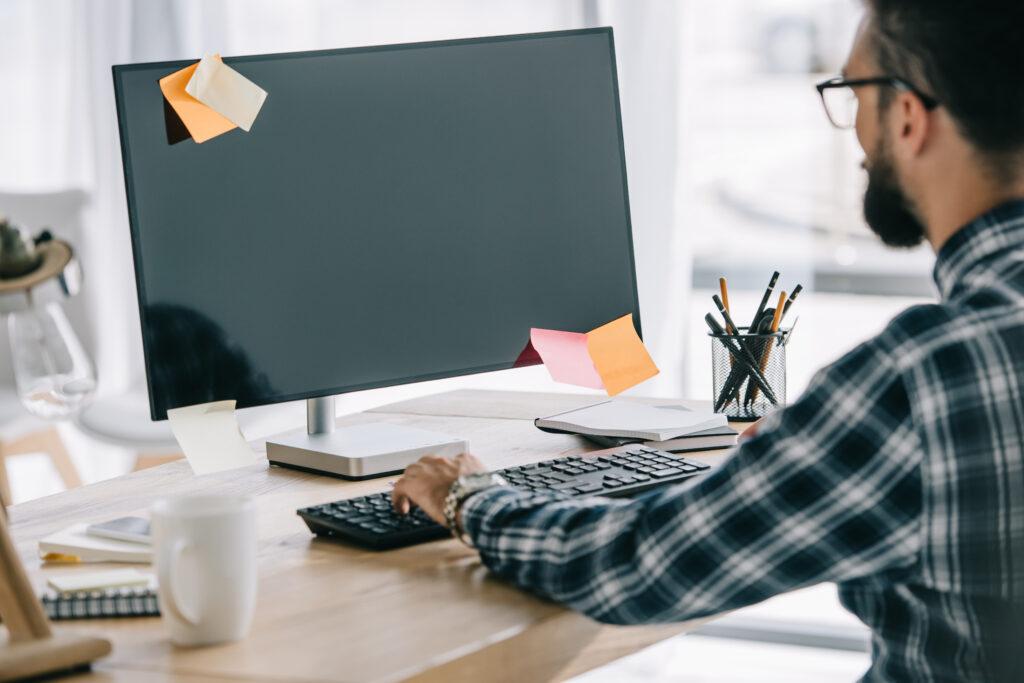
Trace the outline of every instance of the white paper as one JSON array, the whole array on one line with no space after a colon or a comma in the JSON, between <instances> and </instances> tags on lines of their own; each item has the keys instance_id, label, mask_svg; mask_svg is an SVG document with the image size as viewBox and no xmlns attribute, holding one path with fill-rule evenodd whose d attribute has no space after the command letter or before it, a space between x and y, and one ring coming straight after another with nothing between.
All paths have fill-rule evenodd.
<instances>
[{"instance_id":1,"label":"white paper","mask_svg":"<svg viewBox=\"0 0 1024 683\"><path fill-rule=\"evenodd\" d=\"M228 119L248 133L267 96L267 92L212 55L206 55L200 61L193 75L185 87L186 92L200 102Z\"/></svg>"},{"instance_id":2,"label":"white paper","mask_svg":"<svg viewBox=\"0 0 1024 683\"><path fill-rule=\"evenodd\" d=\"M126 586L149 585L151 580L151 576L130 568L85 573L77 572L49 577L48 582L49 586L60 592L68 592L87 591Z\"/></svg>"},{"instance_id":3,"label":"white paper","mask_svg":"<svg viewBox=\"0 0 1024 683\"><path fill-rule=\"evenodd\" d=\"M85 561L106 561L148 563L152 561L152 550L150 545L92 536L86 532L87 523L78 523L40 539L38 546L41 554L53 553L76 556Z\"/></svg>"},{"instance_id":4,"label":"white paper","mask_svg":"<svg viewBox=\"0 0 1024 683\"><path fill-rule=\"evenodd\" d=\"M616 400L612 400L546 418L543 422L560 422L590 430L595 433L620 432L648 433L655 436L655 440L665 440L716 427L727 426L727 419L724 415L707 412L691 411L679 406L657 406Z\"/></svg>"},{"instance_id":5,"label":"white paper","mask_svg":"<svg viewBox=\"0 0 1024 683\"><path fill-rule=\"evenodd\" d=\"M206 474L255 464L260 460L247 443L239 428L235 412L236 400L226 400L168 410L168 416L173 434L196 475Z\"/></svg>"}]
</instances>

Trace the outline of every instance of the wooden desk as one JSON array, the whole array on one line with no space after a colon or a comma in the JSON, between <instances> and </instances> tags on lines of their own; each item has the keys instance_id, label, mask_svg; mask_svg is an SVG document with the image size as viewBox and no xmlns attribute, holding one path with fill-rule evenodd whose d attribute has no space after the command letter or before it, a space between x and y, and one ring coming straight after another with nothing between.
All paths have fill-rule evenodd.
<instances>
[{"instance_id":1,"label":"wooden desk","mask_svg":"<svg viewBox=\"0 0 1024 683\"><path fill-rule=\"evenodd\" d=\"M44 586L46 578L62 572L91 571L103 565L41 567L36 545L39 538L74 522L93 522L143 512L159 496L206 491L252 494L257 501L260 542L259 592L254 624L248 637L238 643L193 649L171 646L158 618L56 622L57 627L106 635L115 645L111 656L97 663L93 672L66 680L204 682L230 680L265 681L547 681L570 677L697 626L697 622L655 627L610 627L532 596L492 576L473 551L450 539L386 552L372 552L313 537L295 512L297 508L388 489L389 478L354 483L260 464L243 469L196 477L184 462L175 462L12 507L11 530L21 558L38 590ZM468 438L473 452L491 467L498 468L593 450L583 438L542 433L532 425L532 419L592 403L594 396L474 391L457 391L395 404L339 419L339 424L385 421L436 430ZM727 451L714 451L697 456L710 464L719 463Z\"/></svg>"}]
</instances>

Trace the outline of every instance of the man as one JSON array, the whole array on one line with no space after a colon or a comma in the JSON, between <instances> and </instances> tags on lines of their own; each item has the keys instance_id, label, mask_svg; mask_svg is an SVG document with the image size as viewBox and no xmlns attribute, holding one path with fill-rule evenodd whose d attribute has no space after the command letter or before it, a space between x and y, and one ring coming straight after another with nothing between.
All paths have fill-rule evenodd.
<instances>
[{"instance_id":1,"label":"man","mask_svg":"<svg viewBox=\"0 0 1024 683\"><path fill-rule=\"evenodd\" d=\"M872 629L872 662L866 680L1024 680L1024 328L1024 42L1017 34L1024 21L1024 3L988 0L870 0L842 77L819 86L834 124L855 124L869 177L864 216L887 244L909 246L927 239L938 255L934 273L941 302L912 308L895 318L882 333L818 373L800 400L766 418L755 436L741 444L722 467L702 479L626 501L522 493L500 485L480 486L482 465L468 454L455 459L426 458L410 467L393 492L400 512L414 503L445 524L444 508L494 572L604 622L635 624L684 620L738 608L788 590L832 580L838 583L842 602Z\"/></svg>"}]
</instances>

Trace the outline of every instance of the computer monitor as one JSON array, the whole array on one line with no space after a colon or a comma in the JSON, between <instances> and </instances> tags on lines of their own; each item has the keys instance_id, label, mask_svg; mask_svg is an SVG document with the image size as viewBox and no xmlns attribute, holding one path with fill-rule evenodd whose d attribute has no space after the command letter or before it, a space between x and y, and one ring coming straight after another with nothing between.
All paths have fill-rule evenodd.
<instances>
[{"instance_id":1,"label":"computer monitor","mask_svg":"<svg viewBox=\"0 0 1024 683\"><path fill-rule=\"evenodd\" d=\"M531 326L585 332L630 312L640 327L612 29L595 29L229 58L222 60L269 93L249 133L237 128L200 144L180 135L180 123L164 99L157 80L192 63L188 61L123 65L113 69L151 414L158 421L172 408L229 398L246 407L509 368L539 362L526 350Z\"/></svg>"}]
</instances>

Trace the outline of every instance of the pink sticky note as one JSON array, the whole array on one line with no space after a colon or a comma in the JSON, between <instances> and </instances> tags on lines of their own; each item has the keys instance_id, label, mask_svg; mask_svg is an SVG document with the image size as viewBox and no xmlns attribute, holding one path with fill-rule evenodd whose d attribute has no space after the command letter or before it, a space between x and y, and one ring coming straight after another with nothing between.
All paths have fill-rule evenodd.
<instances>
[{"instance_id":1,"label":"pink sticky note","mask_svg":"<svg viewBox=\"0 0 1024 683\"><path fill-rule=\"evenodd\" d=\"M555 381L598 389L605 389L611 397L658 374L659 371L637 333L630 313L585 334L536 328L531 328L531 343Z\"/></svg>"},{"instance_id":2,"label":"pink sticky note","mask_svg":"<svg viewBox=\"0 0 1024 683\"><path fill-rule=\"evenodd\" d=\"M540 356L554 381L597 389L605 389L604 384L590 355L588 348L588 334L536 328L532 328L530 337L532 345Z\"/></svg>"}]
</instances>

